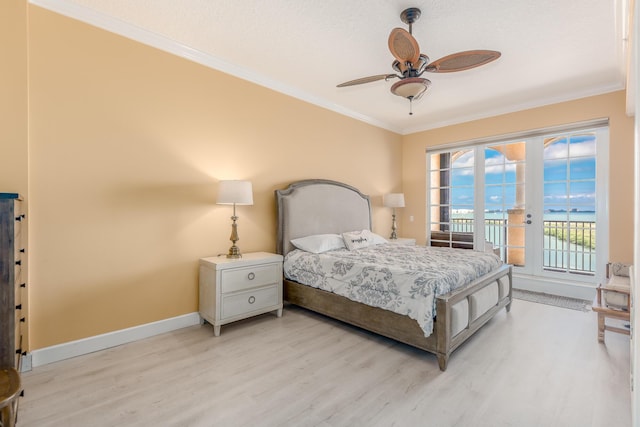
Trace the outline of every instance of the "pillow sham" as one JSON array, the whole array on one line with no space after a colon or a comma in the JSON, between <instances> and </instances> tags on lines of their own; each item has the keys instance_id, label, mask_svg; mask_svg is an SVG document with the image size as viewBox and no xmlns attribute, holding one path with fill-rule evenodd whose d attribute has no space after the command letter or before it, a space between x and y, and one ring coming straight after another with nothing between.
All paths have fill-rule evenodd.
<instances>
[{"instance_id":1,"label":"pillow sham","mask_svg":"<svg viewBox=\"0 0 640 427\"><path fill-rule=\"evenodd\" d=\"M375 244L382 244L389 243L389 241L383 237L379 235L372 232L368 232L373 236L373 240Z\"/></svg>"},{"instance_id":2,"label":"pillow sham","mask_svg":"<svg viewBox=\"0 0 640 427\"><path fill-rule=\"evenodd\" d=\"M296 248L313 253L320 253L332 250L342 249L345 248L345 243L341 235L335 234L320 234L318 235L312 235L291 240L291 242Z\"/></svg>"},{"instance_id":3,"label":"pillow sham","mask_svg":"<svg viewBox=\"0 0 640 427\"><path fill-rule=\"evenodd\" d=\"M350 250L355 250L388 242L382 237L370 231L365 229L365 230L349 232L343 233L342 236L347 249Z\"/></svg>"}]
</instances>

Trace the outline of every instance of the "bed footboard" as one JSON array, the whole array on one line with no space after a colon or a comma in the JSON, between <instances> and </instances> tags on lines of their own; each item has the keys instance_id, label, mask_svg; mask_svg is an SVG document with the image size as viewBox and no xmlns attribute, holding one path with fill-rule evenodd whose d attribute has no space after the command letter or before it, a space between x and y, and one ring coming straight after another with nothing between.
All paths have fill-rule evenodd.
<instances>
[{"instance_id":1,"label":"bed footboard","mask_svg":"<svg viewBox=\"0 0 640 427\"><path fill-rule=\"evenodd\" d=\"M512 300L512 266L504 265L494 272L479 278L468 286L436 298L437 320L434 326L438 344L436 352L441 371L445 371L450 354L486 323L503 307L509 312Z\"/></svg>"}]
</instances>

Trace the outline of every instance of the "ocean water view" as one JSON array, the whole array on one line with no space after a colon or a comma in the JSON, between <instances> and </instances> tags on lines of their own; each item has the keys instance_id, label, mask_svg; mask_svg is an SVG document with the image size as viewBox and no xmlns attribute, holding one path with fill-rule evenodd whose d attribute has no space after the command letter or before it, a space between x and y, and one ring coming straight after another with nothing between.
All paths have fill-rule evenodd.
<instances>
[{"instance_id":1,"label":"ocean water view","mask_svg":"<svg viewBox=\"0 0 640 427\"><path fill-rule=\"evenodd\" d=\"M568 217L570 221L576 221L595 222L596 216L595 212L591 211L573 211L569 212L565 211L553 211L551 212L545 212L543 218L546 221L566 221ZM474 219L475 216L473 212L466 211L462 212L458 212L454 211L452 214L452 219ZM485 219L508 219L508 212L485 212Z\"/></svg>"}]
</instances>

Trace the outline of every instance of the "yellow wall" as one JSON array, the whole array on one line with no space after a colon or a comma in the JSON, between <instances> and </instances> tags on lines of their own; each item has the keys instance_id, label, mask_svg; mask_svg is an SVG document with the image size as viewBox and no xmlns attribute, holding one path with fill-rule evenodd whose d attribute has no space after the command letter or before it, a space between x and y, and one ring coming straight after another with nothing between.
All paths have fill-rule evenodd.
<instances>
[{"instance_id":1,"label":"yellow wall","mask_svg":"<svg viewBox=\"0 0 640 427\"><path fill-rule=\"evenodd\" d=\"M1 2L0 13L17 27L0 26L2 41L11 40L9 56L15 60L8 69L0 67L0 87L24 112L17 114L3 105L2 148L0 183L11 178L13 187L26 194L28 177L30 228L30 303L31 350L197 311L197 258L228 251L231 207L214 205L218 179L250 179L254 186L254 206L238 207L241 250L275 250L275 207L273 191L301 178L327 178L346 182L373 196L374 230L386 236L390 227L389 210L381 207L381 194L404 190L408 206L401 210L400 234L424 238L425 150L427 146L601 117L611 117L611 180L611 215L612 259L631 260L632 137L631 120L623 116L624 95L615 93L401 137L388 132L33 6L26 7L23 0ZM20 33L29 18L29 78L26 86L26 35ZM4 160L5 151L16 155L16 162ZM29 114L25 114L28 86Z\"/></svg>"},{"instance_id":2,"label":"yellow wall","mask_svg":"<svg viewBox=\"0 0 640 427\"><path fill-rule=\"evenodd\" d=\"M610 121L610 187L608 200L610 223L609 236L610 240L609 257L611 261L632 262L633 256L633 146L633 118L627 117L624 111L625 105L625 93L622 91L518 112L422 132L406 136L403 140L403 189L407 206L402 212L403 233L424 242L426 230L426 148L434 146L492 136L542 128L607 117ZM414 222L407 221L410 215L414 215Z\"/></svg>"},{"instance_id":3,"label":"yellow wall","mask_svg":"<svg viewBox=\"0 0 640 427\"><path fill-rule=\"evenodd\" d=\"M19 193L25 198L23 205L24 210L28 210L28 87L27 72L28 68L27 49L27 5L26 0L2 0L0 4L0 186L0 192ZM28 217L22 231L22 238L25 244L28 239L28 227L29 219ZM28 299L22 299L22 311L28 318L29 314ZM25 268L23 278L28 283L28 268ZM29 339L28 330L25 330L23 336L27 343Z\"/></svg>"},{"instance_id":4,"label":"yellow wall","mask_svg":"<svg viewBox=\"0 0 640 427\"><path fill-rule=\"evenodd\" d=\"M276 223L274 191L303 178L325 178L348 182L374 198L374 226L382 230L390 229L390 217L381 206L381 194L401 188L401 136L385 131L36 7L30 7L30 59L31 341L31 350L197 311L197 259L228 251L229 245L231 207L214 205L218 179L247 179L253 182L254 206L238 206L240 245L242 251L275 251Z\"/></svg>"},{"instance_id":5,"label":"yellow wall","mask_svg":"<svg viewBox=\"0 0 640 427\"><path fill-rule=\"evenodd\" d=\"M26 197L28 188L27 171L28 162L27 153L27 11L26 0L2 0L0 4L0 155L0 192L19 193Z\"/></svg>"}]
</instances>

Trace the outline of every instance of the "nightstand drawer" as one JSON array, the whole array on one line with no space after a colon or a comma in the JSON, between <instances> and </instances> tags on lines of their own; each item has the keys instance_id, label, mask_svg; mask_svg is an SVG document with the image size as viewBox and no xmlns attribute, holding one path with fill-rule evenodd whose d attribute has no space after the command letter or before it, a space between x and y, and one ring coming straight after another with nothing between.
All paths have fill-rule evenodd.
<instances>
[{"instance_id":1,"label":"nightstand drawer","mask_svg":"<svg viewBox=\"0 0 640 427\"><path fill-rule=\"evenodd\" d=\"M250 312L262 309L279 304L279 299L278 284L231 295L223 296L222 313L222 319L233 317L239 315L243 315Z\"/></svg>"},{"instance_id":2,"label":"nightstand drawer","mask_svg":"<svg viewBox=\"0 0 640 427\"><path fill-rule=\"evenodd\" d=\"M266 265L235 269L222 271L221 293L233 292L278 282L280 280L279 276L280 270L278 264Z\"/></svg>"}]
</instances>

